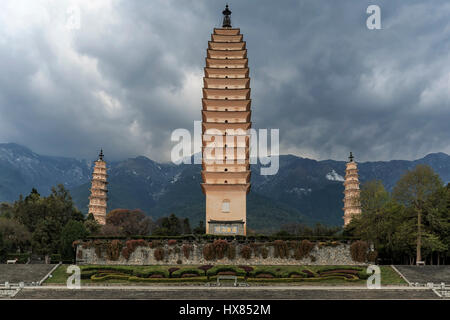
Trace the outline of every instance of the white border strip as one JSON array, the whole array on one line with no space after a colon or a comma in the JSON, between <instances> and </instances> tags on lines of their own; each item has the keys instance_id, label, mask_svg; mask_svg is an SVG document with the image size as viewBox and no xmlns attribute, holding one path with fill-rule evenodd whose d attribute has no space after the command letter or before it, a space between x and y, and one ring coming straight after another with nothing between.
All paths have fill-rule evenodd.
<instances>
[{"instance_id":1,"label":"white border strip","mask_svg":"<svg viewBox=\"0 0 450 320\"><path fill-rule=\"evenodd\" d=\"M398 273L403 279L404 280L408 283L409 286L412 286L412 284L398 269L393 265L391 265L392 269Z\"/></svg>"},{"instance_id":2,"label":"white border strip","mask_svg":"<svg viewBox=\"0 0 450 320\"><path fill-rule=\"evenodd\" d=\"M48 274L43 277L45 278L43 278L38 282L38 286L41 286L44 281L53 273L56 269L57 268L63 263L59 262L57 265L52 268Z\"/></svg>"}]
</instances>

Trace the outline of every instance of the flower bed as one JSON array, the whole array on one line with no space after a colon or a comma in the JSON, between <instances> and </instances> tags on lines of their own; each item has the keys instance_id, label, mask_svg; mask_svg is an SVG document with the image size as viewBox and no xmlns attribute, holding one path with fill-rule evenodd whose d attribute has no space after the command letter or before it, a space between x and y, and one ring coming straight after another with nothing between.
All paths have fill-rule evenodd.
<instances>
[{"instance_id":1,"label":"flower bed","mask_svg":"<svg viewBox=\"0 0 450 320\"><path fill-rule=\"evenodd\" d=\"M144 266L140 267L124 266L82 266L81 278L85 280L91 280L95 282L109 281L114 280L139 282L166 281L172 282L213 281L220 276L236 276L240 279L246 279L250 282L267 280L275 282L306 281L317 282L331 280L354 281L366 280L368 276L365 272L365 268L355 267L348 268L340 266L323 268L311 267L307 268L298 266L235 266L219 265L217 266L200 266L196 268L179 266L175 267L167 266Z\"/></svg>"}]
</instances>

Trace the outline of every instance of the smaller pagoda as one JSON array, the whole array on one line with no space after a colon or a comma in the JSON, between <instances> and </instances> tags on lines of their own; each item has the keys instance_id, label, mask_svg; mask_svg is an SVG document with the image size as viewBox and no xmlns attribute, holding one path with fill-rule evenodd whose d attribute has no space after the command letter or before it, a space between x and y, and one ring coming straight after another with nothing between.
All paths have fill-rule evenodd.
<instances>
[{"instance_id":1,"label":"smaller pagoda","mask_svg":"<svg viewBox=\"0 0 450 320\"><path fill-rule=\"evenodd\" d=\"M102 225L106 224L107 198L107 183L107 172L106 163L104 159L103 151L101 149L98 160L95 163L93 171L92 180L91 194L89 198L89 209L88 214L92 213L95 219L98 223Z\"/></svg>"},{"instance_id":2,"label":"smaller pagoda","mask_svg":"<svg viewBox=\"0 0 450 320\"><path fill-rule=\"evenodd\" d=\"M344 209L344 217L343 215L344 223L344 227L348 224L355 215L361 214L360 191L358 173L357 164L354 160L353 161L354 157L350 151L349 161L346 165L346 172L344 184Z\"/></svg>"}]
</instances>

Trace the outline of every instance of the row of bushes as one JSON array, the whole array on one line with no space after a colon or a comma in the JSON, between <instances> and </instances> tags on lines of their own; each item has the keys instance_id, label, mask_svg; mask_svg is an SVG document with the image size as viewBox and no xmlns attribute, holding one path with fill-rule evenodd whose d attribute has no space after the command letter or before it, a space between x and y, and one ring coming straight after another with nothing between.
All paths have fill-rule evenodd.
<instances>
[{"instance_id":1,"label":"row of bushes","mask_svg":"<svg viewBox=\"0 0 450 320\"><path fill-rule=\"evenodd\" d=\"M173 282L199 282L216 281L219 276L210 276L212 277L202 276L183 277L175 278L151 277L145 278L120 274L102 274L100 275L93 275L90 280L100 282L110 280L120 280L136 282L164 282L168 283ZM329 275L331 276L317 277L313 278L309 277L287 277L283 278L275 277L251 277L237 276L237 281L260 282L294 282L309 281L316 282L330 280L343 280L352 282L362 280L356 276L338 275Z\"/></svg>"},{"instance_id":2,"label":"row of bushes","mask_svg":"<svg viewBox=\"0 0 450 320\"><path fill-rule=\"evenodd\" d=\"M89 248L94 247L98 257L102 257L104 251L108 259L113 261L118 260L121 254L124 258L128 260L133 252L140 246L148 246L155 249L154 256L157 261L162 261L166 254L171 254L172 250L176 253L180 253L181 250L176 239L170 239L168 242L169 247L175 246L174 249L169 248L167 253L163 246L163 242L159 240L154 240L149 242L143 239L122 241L117 239L109 241L98 240L83 242L75 241L74 246L81 244L83 248ZM300 260L309 256L313 262L316 259L310 254L315 245L314 243L308 240L297 241L293 240L276 240L269 243L251 243L240 247L239 254L243 259L250 259L252 255L266 259L270 250L266 247L270 245L274 247L274 257L284 259L293 258ZM235 244L224 239L218 239L210 243L205 244L202 249L203 257L207 260L213 260L227 258L231 260L236 259L237 251ZM377 254L375 251L368 251L368 243L359 240L351 244L350 251L353 260L358 262L375 261ZM182 249L184 257L188 260L193 249L192 244L184 243ZM329 244L333 246L339 245L339 242L330 242ZM327 245L329 243L323 243L319 242L319 246Z\"/></svg>"},{"instance_id":3,"label":"row of bushes","mask_svg":"<svg viewBox=\"0 0 450 320\"><path fill-rule=\"evenodd\" d=\"M367 242L359 240L351 244L350 249L351 256L354 261L359 262L363 262L367 261L371 262L375 262L378 255L377 251L369 251Z\"/></svg>"},{"instance_id":4,"label":"row of bushes","mask_svg":"<svg viewBox=\"0 0 450 320\"><path fill-rule=\"evenodd\" d=\"M213 235L198 235L196 236L192 235L170 236L113 236L115 237L107 236L89 236L83 240L93 240L97 239L108 240L115 240L113 239L121 240L134 239L157 240L186 240L191 241L200 240L212 241L222 239L230 241L234 240L246 242L247 241L251 242L258 241L292 240L296 240L299 241L303 240L318 241L353 241L358 240L358 238L339 235L337 236L279 236L281 235L273 236L261 235L247 236L237 235L233 236Z\"/></svg>"},{"instance_id":5,"label":"row of bushes","mask_svg":"<svg viewBox=\"0 0 450 320\"><path fill-rule=\"evenodd\" d=\"M81 244L83 248L89 248L94 247L98 257L102 257L103 252L105 251L109 260L118 260L121 254L127 261L138 246L148 246L155 249L154 256L158 262L164 259L166 252L161 241L156 240L148 242L143 239L135 240L128 240L124 243L119 240L104 241L99 239L87 242L74 242L74 246ZM261 257L264 259L268 258L269 250L266 245L273 245L275 258L291 258L290 249L294 251L293 256L295 259L300 260L308 256L315 244L307 240L295 241L276 240L268 244L260 243L253 243L241 247L239 253L242 258L246 259L250 259L253 253L255 257ZM218 239L211 243L205 244L202 251L204 259L209 260L222 259L226 257L231 260L235 259L237 252L235 244L223 239ZM182 247L183 254L188 260L193 249L192 245L184 243ZM175 246L178 240L172 239L168 241L168 246ZM176 253L181 252L178 246L173 249ZM167 253L170 254L172 249L169 249ZM81 258L80 252L78 258Z\"/></svg>"}]
</instances>

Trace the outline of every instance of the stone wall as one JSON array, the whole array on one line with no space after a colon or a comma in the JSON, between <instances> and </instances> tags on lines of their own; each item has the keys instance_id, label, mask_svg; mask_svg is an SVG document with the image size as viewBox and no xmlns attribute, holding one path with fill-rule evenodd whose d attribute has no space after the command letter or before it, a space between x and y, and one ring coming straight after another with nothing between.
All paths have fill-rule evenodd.
<instances>
[{"instance_id":1,"label":"stone wall","mask_svg":"<svg viewBox=\"0 0 450 320\"><path fill-rule=\"evenodd\" d=\"M349 243L336 242L330 243L319 242L313 243L309 242L305 244L311 247L306 253L300 254L296 251L301 242L286 241L282 244L286 249L285 253L286 257L281 258L276 242L246 243L235 241L227 242L223 239L222 245L226 245L226 251L223 258L205 259L204 254L204 246L214 247L215 243L199 241L192 242L169 240L148 242L144 240L121 241L117 240L110 241L99 240L77 243L77 264L122 265L201 265L205 264L240 265L360 265L365 263L352 261ZM246 250L251 254L247 260L241 252ZM157 260L157 256L163 252L164 258ZM185 251L189 251L189 257L185 256ZM235 254L229 253L231 249Z\"/></svg>"}]
</instances>

